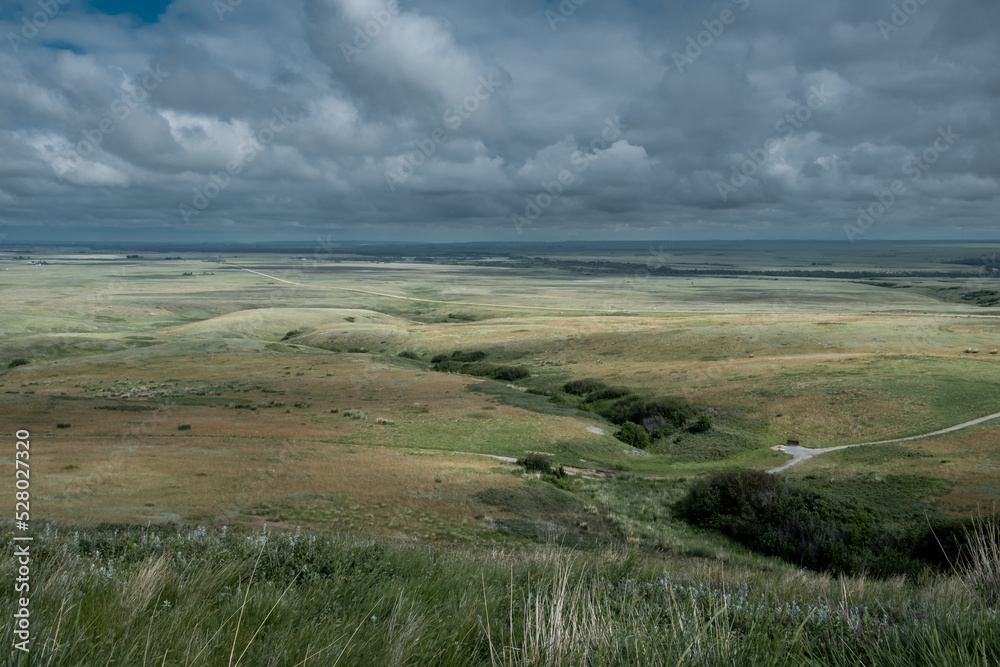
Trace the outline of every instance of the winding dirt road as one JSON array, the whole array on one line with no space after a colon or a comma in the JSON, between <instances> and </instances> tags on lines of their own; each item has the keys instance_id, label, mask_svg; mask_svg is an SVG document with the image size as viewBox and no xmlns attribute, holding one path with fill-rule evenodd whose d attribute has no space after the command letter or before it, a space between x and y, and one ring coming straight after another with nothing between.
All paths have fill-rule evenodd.
<instances>
[{"instance_id":1,"label":"winding dirt road","mask_svg":"<svg viewBox=\"0 0 1000 667\"><path fill-rule=\"evenodd\" d=\"M1000 418L1000 413L995 413L990 415L956 425L951 427L924 434L900 438L817 449L813 449L796 446L779 445L771 448L777 451L791 454L793 459L780 467L767 471L770 474L780 472L813 457L827 452L849 448L863 446L907 441L925 438L953 432L994 419Z\"/></svg>"}]
</instances>

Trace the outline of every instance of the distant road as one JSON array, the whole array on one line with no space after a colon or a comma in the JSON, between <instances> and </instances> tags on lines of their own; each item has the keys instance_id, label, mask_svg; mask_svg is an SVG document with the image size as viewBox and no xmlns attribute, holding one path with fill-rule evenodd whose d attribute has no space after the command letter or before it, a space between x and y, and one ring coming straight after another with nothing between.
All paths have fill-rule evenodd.
<instances>
[{"instance_id":1,"label":"distant road","mask_svg":"<svg viewBox=\"0 0 1000 667\"><path fill-rule=\"evenodd\" d=\"M993 419L1000 418L1000 413L996 413L976 419L943 429L925 434L886 440L816 449L795 446L779 445L771 448L773 449L793 455L794 459L779 467L766 472L772 474L782 471L815 456L828 452L848 448L907 441L925 438L952 432L985 422Z\"/></svg>"}]
</instances>

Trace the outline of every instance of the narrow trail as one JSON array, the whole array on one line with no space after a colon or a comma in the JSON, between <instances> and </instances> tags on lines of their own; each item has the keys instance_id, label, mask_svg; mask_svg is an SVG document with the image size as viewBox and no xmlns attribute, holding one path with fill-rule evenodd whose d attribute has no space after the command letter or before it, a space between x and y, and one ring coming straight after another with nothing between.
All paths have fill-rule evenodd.
<instances>
[{"instance_id":1,"label":"narrow trail","mask_svg":"<svg viewBox=\"0 0 1000 667\"><path fill-rule=\"evenodd\" d=\"M994 419L1000 418L1000 413L993 414L929 433L906 437L825 448L813 449L797 446L779 445L771 448L775 450L793 455L793 459L780 467L767 471L770 474L780 472L813 457L827 452L855 447L908 441L940 435L956 431Z\"/></svg>"}]
</instances>

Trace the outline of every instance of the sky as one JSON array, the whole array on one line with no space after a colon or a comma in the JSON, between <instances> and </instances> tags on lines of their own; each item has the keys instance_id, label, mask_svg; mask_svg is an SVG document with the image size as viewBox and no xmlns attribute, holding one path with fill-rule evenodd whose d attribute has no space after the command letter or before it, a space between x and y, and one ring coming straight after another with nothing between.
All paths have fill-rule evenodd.
<instances>
[{"instance_id":1,"label":"sky","mask_svg":"<svg viewBox=\"0 0 1000 667\"><path fill-rule=\"evenodd\" d=\"M545 0L161 0L137 3L113 0L4 0L0 13L0 245L19 240L333 241L342 240L409 241L636 239L997 239L1000 205L1000 4L993 0L665 1Z\"/></svg>"}]
</instances>

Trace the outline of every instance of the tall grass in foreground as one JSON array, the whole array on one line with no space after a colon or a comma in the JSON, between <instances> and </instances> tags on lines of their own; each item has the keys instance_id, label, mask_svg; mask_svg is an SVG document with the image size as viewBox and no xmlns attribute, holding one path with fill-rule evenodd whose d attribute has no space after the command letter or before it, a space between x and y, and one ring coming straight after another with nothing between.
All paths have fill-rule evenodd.
<instances>
[{"instance_id":1,"label":"tall grass in foreground","mask_svg":"<svg viewBox=\"0 0 1000 667\"><path fill-rule=\"evenodd\" d=\"M1000 663L1000 623L995 602L976 592L983 573L996 572L997 534L982 534L975 567L954 576L927 579L921 587L898 580L833 579L792 569L734 568L723 562L694 559L664 560L625 549L586 554L553 547L478 551L390 545L374 540L338 535L178 529L174 526L73 528L48 526L33 544L31 611L33 641L29 657L14 649L4 650L4 664L13 665L505 665L994 665ZM0 573L12 582L15 564L11 558L0 560ZM4 595L0 614L11 619L14 600Z\"/></svg>"},{"instance_id":2,"label":"tall grass in foreground","mask_svg":"<svg viewBox=\"0 0 1000 667\"><path fill-rule=\"evenodd\" d=\"M969 546L969 552L966 563L959 574L972 594L982 603L995 608L1000 607L1000 522L986 520L980 515L976 521L976 529L972 531L966 530L966 539Z\"/></svg>"}]
</instances>

